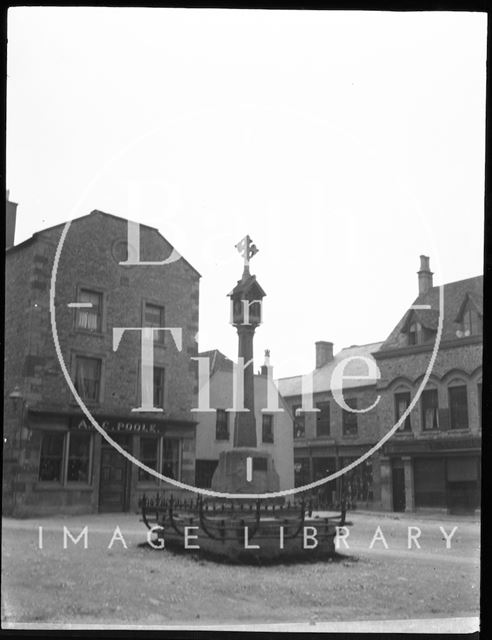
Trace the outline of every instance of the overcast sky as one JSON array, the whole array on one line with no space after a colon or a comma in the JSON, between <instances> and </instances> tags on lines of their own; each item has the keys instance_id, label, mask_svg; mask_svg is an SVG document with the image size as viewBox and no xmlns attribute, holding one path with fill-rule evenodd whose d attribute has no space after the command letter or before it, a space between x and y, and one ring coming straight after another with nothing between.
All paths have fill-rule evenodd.
<instances>
[{"instance_id":1,"label":"overcast sky","mask_svg":"<svg viewBox=\"0 0 492 640\"><path fill-rule=\"evenodd\" d=\"M420 253L430 255L436 285L482 273L485 121L486 19L485 13L393 13L20 7L8 10L7 181L11 199L19 203L16 244L36 231L98 209L155 226L201 274L199 350L218 348L231 358L237 355L237 337L229 322L228 293L242 274L242 260L233 246L248 232L260 249L250 265L267 294L264 303L264 323L255 334L255 367L261 366L264 348L270 348L275 377L305 373L314 367L314 341L333 340L336 352L346 346L384 340L416 295ZM140 206L137 212L129 204L129 189L138 189Z\"/></svg>"}]
</instances>

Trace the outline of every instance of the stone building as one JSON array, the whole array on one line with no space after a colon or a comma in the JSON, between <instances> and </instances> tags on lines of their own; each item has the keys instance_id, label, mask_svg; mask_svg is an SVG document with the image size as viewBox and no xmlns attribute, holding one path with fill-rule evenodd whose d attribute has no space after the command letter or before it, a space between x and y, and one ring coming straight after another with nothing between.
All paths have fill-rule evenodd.
<instances>
[{"instance_id":1,"label":"stone building","mask_svg":"<svg viewBox=\"0 0 492 640\"><path fill-rule=\"evenodd\" d=\"M120 264L140 249L128 243L128 220L96 210L71 222L60 256L54 291L54 307L60 351L70 379L88 410L117 444L148 466L167 476L193 485L195 474L195 418L191 412L196 396L196 372L191 357L197 353L199 274L183 257L164 265ZM6 282L4 404L4 511L17 516L135 510L141 493L156 490L163 483L128 461L93 428L68 386L55 350L50 313L50 283L55 255L64 224L36 232L31 238L15 246L11 231L6 250ZM140 225L141 261L165 261L174 250L157 229ZM153 331L153 375L143 377L147 386L142 384L142 331L138 327L181 327L181 351L169 331ZM114 328L133 328L122 333L119 343L114 340ZM15 228L15 206L7 205L12 218ZM151 399L150 404L143 402L142 396ZM153 378L152 389L146 382Z\"/></svg>"},{"instance_id":2,"label":"stone building","mask_svg":"<svg viewBox=\"0 0 492 640\"><path fill-rule=\"evenodd\" d=\"M293 415L295 485L299 487L323 478L353 462L376 444L379 439L376 408L366 410L376 402L375 365L374 357L382 343L350 346L333 355L333 343L321 341L316 343L316 367L311 375L311 382L305 382L305 389L312 389L312 401L304 400L308 406L303 408L303 384L302 375L277 380L278 387ZM321 504L338 507L342 482L350 508L379 505L379 462L377 453L337 480L332 481L315 490ZM349 408L355 409L359 413L344 409L343 402Z\"/></svg>"},{"instance_id":3,"label":"stone building","mask_svg":"<svg viewBox=\"0 0 492 640\"><path fill-rule=\"evenodd\" d=\"M198 421L196 440L196 487L210 488L212 484L212 477L216 469L221 452L231 450L233 446L233 432L235 412L226 410L233 407L233 362L217 350L200 353L200 357L208 357L210 365L210 377L209 388L211 412L199 412L195 414ZM291 489L294 485L294 466L292 417L287 405L277 391L276 405L281 411L268 411L267 365L263 365L259 374L254 375L254 387L257 449L271 454L275 468L279 476L281 490Z\"/></svg>"},{"instance_id":4,"label":"stone building","mask_svg":"<svg viewBox=\"0 0 492 640\"><path fill-rule=\"evenodd\" d=\"M421 388L424 376L429 366L435 342L438 338L440 314L442 314L442 336L429 379L416 404L393 437L384 446L381 459L381 502L384 509L399 511L430 508L447 509L451 511L472 511L479 507L481 427L483 278L479 276L434 287L428 257L421 256L417 297L375 355L381 376L376 389L381 397L378 407L378 418L381 436L389 431L397 422ZM444 301L440 309L440 291Z\"/></svg>"}]
</instances>

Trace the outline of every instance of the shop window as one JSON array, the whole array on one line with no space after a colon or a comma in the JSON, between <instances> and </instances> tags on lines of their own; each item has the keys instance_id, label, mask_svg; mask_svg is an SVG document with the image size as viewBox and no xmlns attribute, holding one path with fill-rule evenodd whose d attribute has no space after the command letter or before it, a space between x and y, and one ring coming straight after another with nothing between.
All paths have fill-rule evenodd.
<instances>
[{"instance_id":1,"label":"shop window","mask_svg":"<svg viewBox=\"0 0 492 640\"><path fill-rule=\"evenodd\" d=\"M264 413L262 416L262 439L263 443L274 443L273 420L273 415Z\"/></svg>"},{"instance_id":2,"label":"shop window","mask_svg":"<svg viewBox=\"0 0 492 640\"><path fill-rule=\"evenodd\" d=\"M76 325L77 329L81 329L89 331L100 332L102 328L102 294L99 292L87 289L80 289L78 297L78 301L92 306L78 308L76 316Z\"/></svg>"},{"instance_id":3,"label":"shop window","mask_svg":"<svg viewBox=\"0 0 492 640\"><path fill-rule=\"evenodd\" d=\"M332 457L315 457L312 459L313 469L313 477L314 481L324 478L336 471L336 458Z\"/></svg>"},{"instance_id":4,"label":"shop window","mask_svg":"<svg viewBox=\"0 0 492 640\"><path fill-rule=\"evenodd\" d=\"M422 430L425 431L437 430L439 427L439 418L438 395L437 389L429 389L423 391L421 396L422 420Z\"/></svg>"},{"instance_id":5,"label":"shop window","mask_svg":"<svg viewBox=\"0 0 492 640\"><path fill-rule=\"evenodd\" d=\"M305 437L305 415L300 405L293 406L294 422L294 438L296 439Z\"/></svg>"},{"instance_id":6,"label":"shop window","mask_svg":"<svg viewBox=\"0 0 492 640\"><path fill-rule=\"evenodd\" d=\"M366 503L373 500L373 475L372 462L368 459L344 474L341 479L342 491L347 501L348 505L352 508L359 502ZM355 457L349 457L345 456L340 458L340 466L342 469L358 459Z\"/></svg>"},{"instance_id":7,"label":"shop window","mask_svg":"<svg viewBox=\"0 0 492 640\"><path fill-rule=\"evenodd\" d=\"M92 466L92 434L80 432L55 432L43 431L42 434L39 470L39 482L57 482L62 484L71 483L83 483L87 484L91 482Z\"/></svg>"},{"instance_id":8,"label":"shop window","mask_svg":"<svg viewBox=\"0 0 492 640\"><path fill-rule=\"evenodd\" d=\"M316 414L316 418L317 422L316 433L317 437L330 436L330 402L326 401L327 402L320 402L316 404L316 408L320 410Z\"/></svg>"},{"instance_id":9,"label":"shop window","mask_svg":"<svg viewBox=\"0 0 492 640\"><path fill-rule=\"evenodd\" d=\"M358 419L357 413L343 409L342 414L342 427L344 436L353 436L357 435L358 431ZM357 409L357 399L355 398L345 400L345 403L352 409Z\"/></svg>"},{"instance_id":10,"label":"shop window","mask_svg":"<svg viewBox=\"0 0 492 640\"><path fill-rule=\"evenodd\" d=\"M164 393L165 387L165 369L161 367L154 367L153 374L153 406L156 408L164 408L164 401L165 397Z\"/></svg>"},{"instance_id":11,"label":"shop window","mask_svg":"<svg viewBox=\"0 0 492 640\"><path fill-rule=\"evenodd\" d=\"M90 471L91 445L91 434L87 433L70 432L67 436L69 440L68 447L67 482L76 482L89 483Z\"/></svg>"},{"instance_id":12,"label":"shop window","mask_svg":"<svg viewBox=\"0 0 492 640\"><path fill-rule=\"evenodd\" d=\"M97 358L78 356L76 357L75 387L78 393L84 401L93 402L99 402L100 393L101 360Z\"/></svg>"},{"instance_id":13,"label":"shop window","mask_svg":"<svg viewBox=\"0 0 492 640\"><path fill-rule=\"evenodd\" d=\"M397 422L409 407L411 397L410 392L400 392L395 394L395 421ZM411 422L410 413L408 415L403 423L398 430L402 431L411 431Z\"/></svg>"},{"instance_id":14,"label":"shop window","mask_svg":"<svg viewBox=\"0 0 492 640\"><path fill-rule=\"evenodd\" d=\"M159 439L155 437L140 437L139 442L140 449L139 456L139 460L148 467L157 471L158 451L158 447ZM147 481L154 482L158 479L139 467L138 470L138 481Z\"/></svg>"},{"instance_id":15,"label":"shop window","mask_svg":"<svg viewBox=\"0 0 492 640\"><path fill-rule=\"evenodd\" d=\"M310 482L310 473L309 458L295 458L294 463L295 483L295 487L302 486Z\"/></svg>"},{"instance_id":16,"label":"shop window","mask_svg":"<svg viewBox=\"0 0 492 640\"><path fill-rule=\"evenodd\" d=\"M450 417L450 429L469 429L468 418L467 391L466 385L461 385L448 388Z\"/></svg>"},{"instance_id":17,"label":"shop window","mask_svg":"<svg viewBox=\"0 0 492 640\"><path fill-rule=\"evenodd\" d=\"M431 458L415 458L414 462L415 507L446 507L446 462L444 458L439 459Z\"/></svg>"},{"instance_id":18,"label":"shop window","mask_svg":"<svg viewBox=\"0 0 492 640\"><path fill-rule=\"evenodd\" d=\"M449 457L446 464L447 470L447 504L449 513L473 513L480 505L479 458L474 456L465 456L461 457Z\"/></svg>"},{"instance_id":19,"label":"shop window","mask_svg":"<svg viewBox=\"0 0 492 640\"><path fill-rule=\"evenodd\" d=\"M164 476L178 480L180 477L180 442L178 439L164 438L162 440L162 459L161 471Z\"/></svg>"},{"instance_id":20,"label":"shop window","mask_svg":"<svg viewBox=\"0 0 492 640\"><path fill-rule=\"evenodd\" d=\"M228 421L229 415L225 409L216 409L216 440L229 440L229 426Z\"/></svg>"},{"instance_id":21,"label":"shop window","mask_svg":"<svg viewBox=\"0 0 492 640\"><path fill-rule=\"evenodd\" d=\"M39 471L39 480L49 482L62 482L62 467L63 459L65 434L58 432L51 433L49 432L43 432L42 436L41 453Z\"/></svg>"},{"instance_id":22,"label":"shop window","mask_svg":"<svg viewBox=\"0 0 492 640\"><path fill-rule=\"evenodd\" d=\"M144 314L144 326L149 327L165 327L165 312L164 307L149 303L145 303ZM165 330L154 331L154 343L163 345L165 341Z\"/></svg>"},{"instance_id":23,"label":"shop window","mask_svg":"<svg viewBox=\"0 0 492 640\"><path fill-rule=\"evenodd\" d=\"M181 472L181 441L176 438L141 436L139 439L139 460L148 467L169 478L180 480ZM156 483L157 477L139 468L138 475L139 482L149 482Z\"/></svg>"}]
</instances>

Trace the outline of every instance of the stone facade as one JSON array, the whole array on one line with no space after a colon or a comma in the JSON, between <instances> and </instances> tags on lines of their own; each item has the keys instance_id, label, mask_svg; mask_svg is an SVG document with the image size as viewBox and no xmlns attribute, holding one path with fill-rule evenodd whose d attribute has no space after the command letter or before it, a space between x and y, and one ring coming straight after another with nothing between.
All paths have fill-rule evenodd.
<instances>
[{"instance_id":1,"label":"stone facade","mask_svg":"<svg viewBox=\"0 0 492 640\"><path fill-rule=\"evenodd\" d=\"M393 429L401 417L401 425L382 446L364 462L338 480L323 485L317 491L321 503L338 505L340 492L348 490L349 506L378 508L397 511L428 509L472 512L479 507L482 404L482 384L483 278L481 276L434 287L428 257L421 255L421 268L418 274L418 296L383 343L344 349L334 356L331 342L316 342L316 369L312 372L313 408L329 402L329 424L313 411L302 412L294 421L294 451L297 486L302 486L331 474L361 456ZM335 396L334 370L344 359L367 355L376 363L377 373L372 381L363 378L367 373L347 368L345 373L363 376L358 380L346 380L343 389L344 399L355 398L359 407L367 407L377 400L376 408L357 416L357 427L352 434L344 432L343 421L344 412ZM292 411L302 404L301 376L278 380L279 389ZM405 408L412 403L408 418L403 420ZM440 341L434 358L433 354L436 341ZM424 385L424 378L430 366L430 374Z\"/></svg>"},{"instance_id":2,"label":"stone facade","mask_svg":"<svg viewBox=\"0 0 492 640\"><path fill-rule=\"evenodd\" d=\"M441 509L453 512L473 511L479 507L481 430L482 339L483 279L478 277L447 284L434 288L431 277L421 282L419 295L375 356L381 375L377 387L381 397L378 407L378 418L381 436L388 432L401 416L401 411L409 402L416 401L407 418L383 448L381 458L381 504L384 509L398 511L412 511L416 509ZM439 339L439 346L435 360L431 365L434 346ZM424 377L430 366L430 376L425 384ZM428 269L428 257L423 264Z\"/></svg>"},{"instance_id":3,"label":"stone facade","mask_svg":"<svg viewBox=\"0 0 492 640\"><path fill-rule=\"evenodd\" d=\"M163 470L172 449L174 475L184 482L194 484L195 419L191 412L197 392L195 367L190 358L197 353L196 336L198 329L199 275L183 258L162 266L120 265L126 260L127 220L96 211L71 223L60 256L55 285L55 317L60 350L69 376L86 394L86 406L122 447L138 458L141 453L141 439L145 438L147 462ZM4 418L4 509L16 515L31 515L51 513L136 509L140 494L157 488L161 481L144 475L130 462L118 463L112 468L117 452L103 442L103 437L89 425L67 384L55 351L50 314L50 281L55 253L64 225L60 225L35 234L32 238L6 251L6 292ZM182 328L182 344L180 352L169 332L162 332L154 347L154 365L162 376L157 394L164 412L133 412L140 404L141 332L125 331L117 349L113 350L113 328L151 326L150 313L159 314L164 326ZM140 225L141 261L162 261L171 254L172 247L155 229ZM66 305L94 295L96 310L88 320L83 310ZM120 477L121 495L114 489L113 505L110 499L113 470ZM83 469L84 481L74 481L75 469ZM153 437L156 460L152 460ZM109 500L105 506L104 485ZM88 373L92 366L97 373Z\"/></svg>"}]
</instances>

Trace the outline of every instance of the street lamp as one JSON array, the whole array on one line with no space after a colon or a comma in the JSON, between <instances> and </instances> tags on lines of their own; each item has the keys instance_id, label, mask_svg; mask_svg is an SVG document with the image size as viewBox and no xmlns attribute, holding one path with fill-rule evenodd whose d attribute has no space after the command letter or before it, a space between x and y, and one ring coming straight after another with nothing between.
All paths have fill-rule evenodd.
<instances>
[{"instance_id":1,"label":"street lamp","mask_svg":"<svg viewBox=\"0 0 492 640\"><path fill-rule=\"evenodd\" d=\"M20 402L23 398L22 392L21 391L18 385L16 385L13 390L9 395L10 400L11 400L14 411L17 412Z\"/></svg>"},{"instance_id":2,"label":"street lamp","mask_svg":"<svg viewBox=\"0 0 492 640\"><path fill-rule=\"evenodd\" d=\"M22 468L22 439L24 427L23 422L26 403L20 388L16 385L8 397L15 415L15 430L10 442L4 436L4 463L8 463L9 472L11 487L11 503L7 508L9 513L15 514L18 500L17 481Z\"/></svg>"},{"instance_id":3,"label":"street lamp","mask_svg":"<svg viewBox=\"0 0 492 640\"><path fill-rule=\"evenodd\" d=\"M13 410L17 416L20 408L21 412L19 417L18 440L19 448L22 444L23 439L28 439L27 430L24 426L24 417L26 405L22 391L17 384L12 391L8 396L11 402Z\"/></svg>"}]
</instances>

